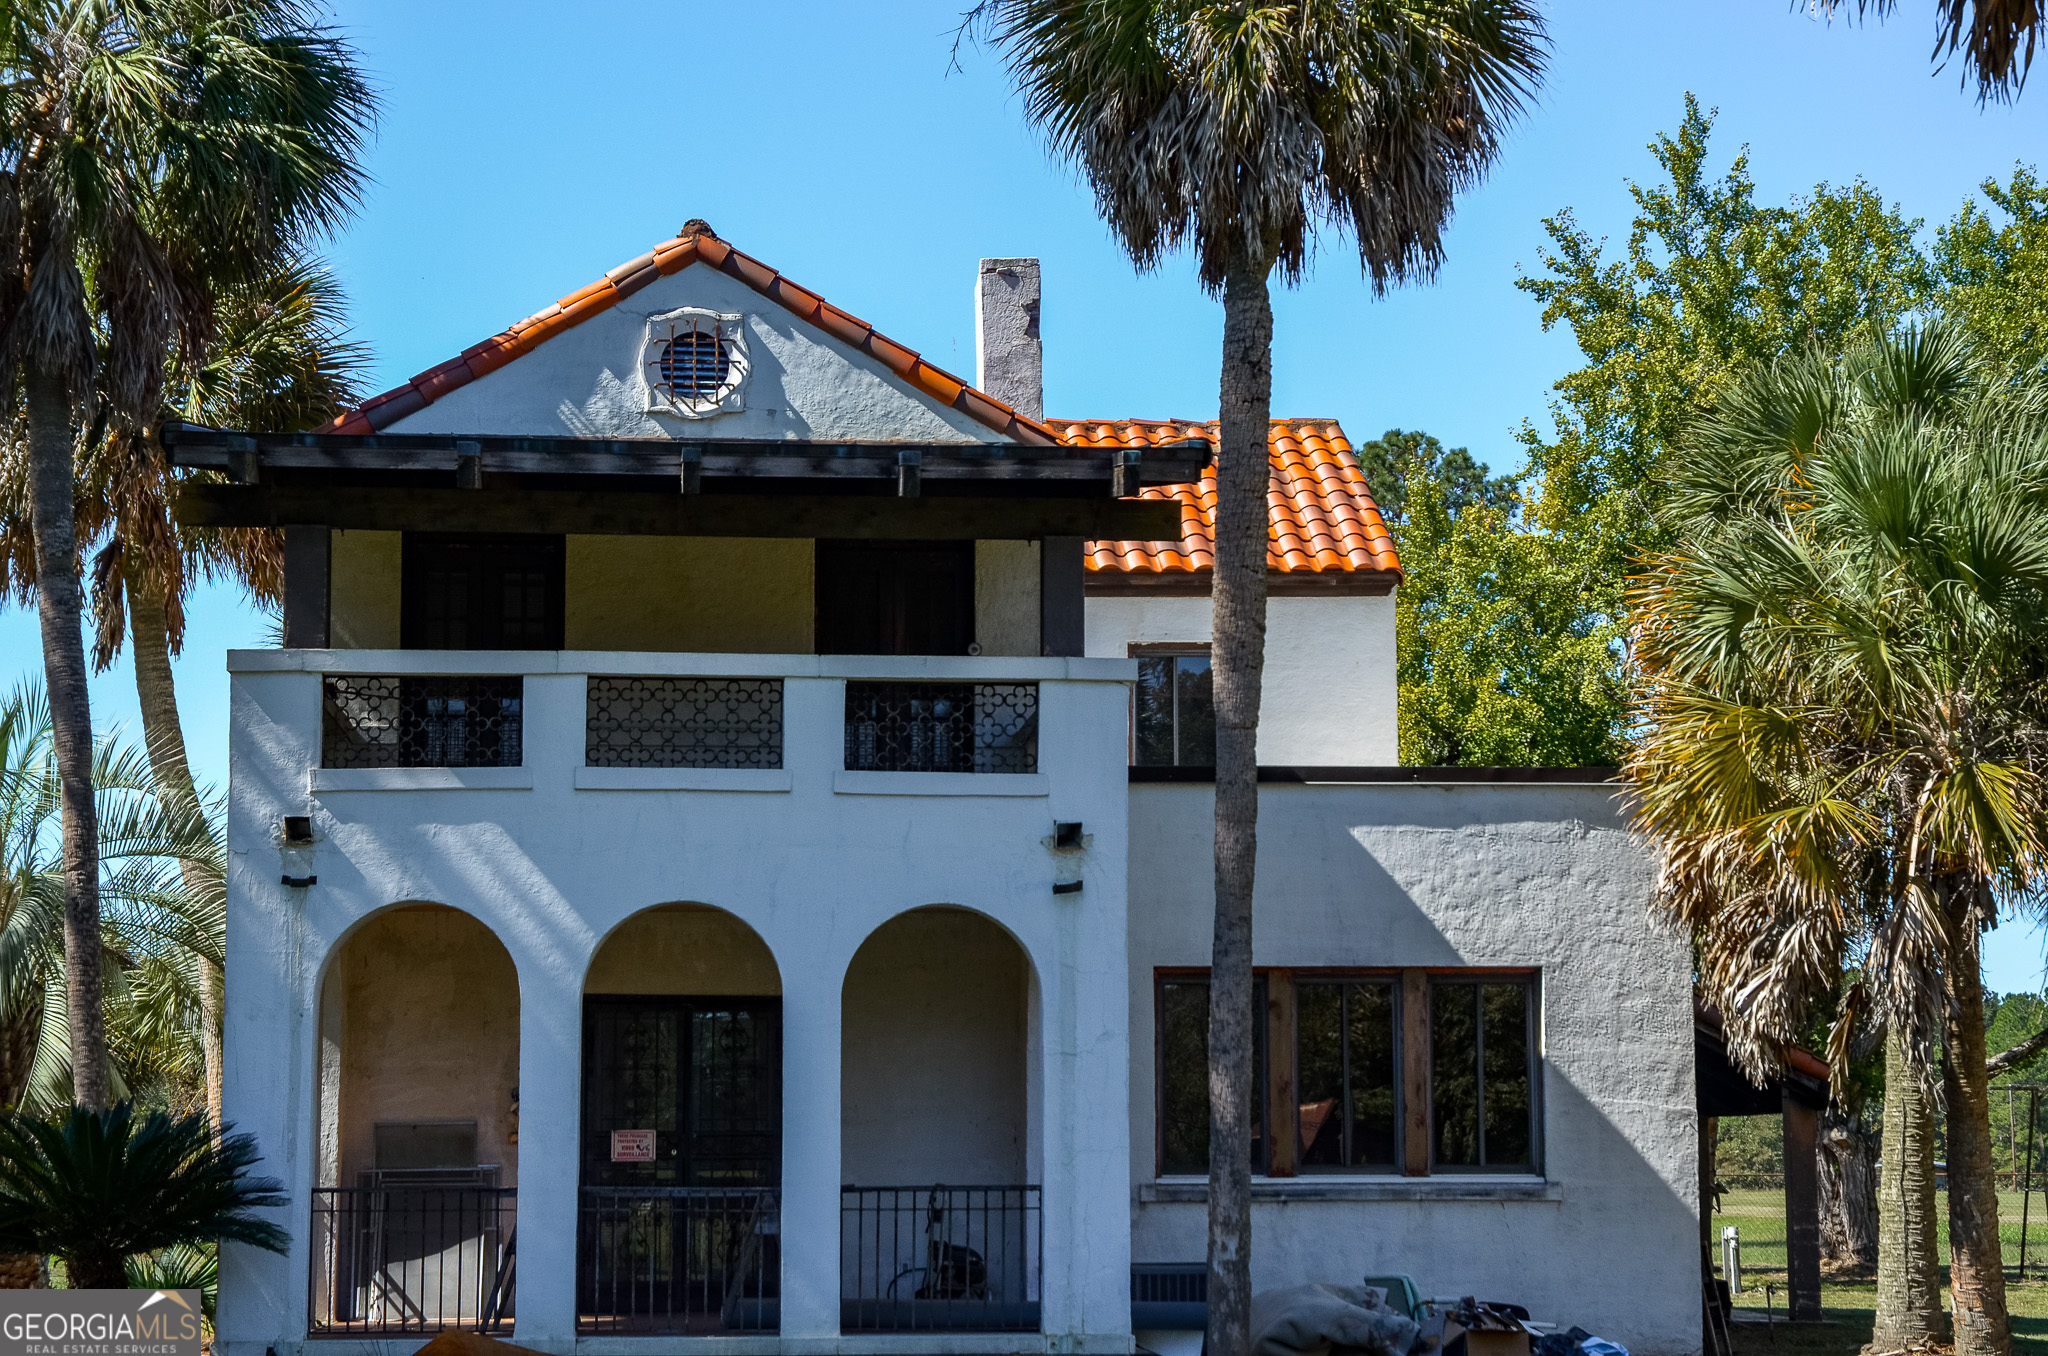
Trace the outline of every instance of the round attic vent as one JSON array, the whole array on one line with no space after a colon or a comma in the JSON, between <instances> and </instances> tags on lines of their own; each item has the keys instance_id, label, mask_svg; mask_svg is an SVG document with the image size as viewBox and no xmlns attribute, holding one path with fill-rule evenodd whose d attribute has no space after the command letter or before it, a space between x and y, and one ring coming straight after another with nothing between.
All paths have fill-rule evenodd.
<instances>
[{"instance_id":1,"label":"round attic vent","mask_svg":"<svg viewBox=\"0 0 2048 1356\"><path fill-rule=\"evenodd\" d=\"M701 418L742 408L741 394L750 364L741 316L688 307L649 318L642 358L650 411L688 418Z\"/></svg>"},{"instance_id":2,"label":"round attic vent","mask_svg":"<svg viewBox=\"0 0 2048 1356\"><path fill-rule=\"evenodd\" d=\"M730 359L724 342L715 332L685 331L666 341L661 347L658 360L659 382L673 398L705 398L714 396L730 375Z\"/></svg>"}]
</instances>

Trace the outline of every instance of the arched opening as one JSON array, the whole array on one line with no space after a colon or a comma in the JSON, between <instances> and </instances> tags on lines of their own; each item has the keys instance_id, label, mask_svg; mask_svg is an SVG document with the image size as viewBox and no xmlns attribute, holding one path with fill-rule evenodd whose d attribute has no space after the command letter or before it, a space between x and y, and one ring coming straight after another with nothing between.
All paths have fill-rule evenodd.
<instances>
[{"instance_id":1,"label":"arched opening","mask_svg":"<svg viewBox=\"0 0 2048 1356\"><path fill-rule=\"evenodd\" d=\"M777 1325L779 1189L781 1161L781 984L774 958L758 934L731 913L699 904L668 904L640 912L622 923L600 946L586 974L583 1021L578 1294L580 1331L595 1333L716 1333L773 1331Z\"/></svg>"},{"instance_id":2,"label":"arched opening","mask_svg":"<svg viewBox=\"0 0 2048 1356\"><path fill-rule=\"evenodd\" d=\"M367 920L337 945L322 982L320 1010L319 1160L313 1222L314 1270L311 1323L314 1332L412 1333L452 1327L504 1329L512 1320L512 1242L518 1169L519 990L515 964L490 929L466 913L434 903L392 908Z\"/></svg>"},{"instance_id":3,"label":"arched opening","mask_svg":"<svg viewBox=\"0 0 2048 1356\"><path fill-rule=\"evenodd\" d=\"M957 908L925 908L901 915L874 931L850 963L842 990L842 1179L848 1183L842 1205L842 1327L847 1331L1035 1331L1039 1326L1039 1190L1032 1180L1030 1034L1033 985L1030 959L1010 934L982 915Z\"/></svg>"}]
</instances>

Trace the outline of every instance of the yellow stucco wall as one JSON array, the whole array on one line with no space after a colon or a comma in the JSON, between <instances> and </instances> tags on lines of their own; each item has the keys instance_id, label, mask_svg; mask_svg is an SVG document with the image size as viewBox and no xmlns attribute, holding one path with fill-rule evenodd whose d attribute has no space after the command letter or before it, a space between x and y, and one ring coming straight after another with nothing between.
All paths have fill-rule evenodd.
<instances>
[{"instance_id":1,"label":"yellow stucco wall","mask_svg":"<svg viewBox=\"0 0 2048 1356\"><path fill-rule=\"evenodd\" d=\"M569 649L763 653L808 653L813 649L814 545L809 539L691 538L571 535L567 539L565 573L565 642Z\"/></svg>"},{"instance_id":2,"label":"yellow stucco wall","mask_svg":"<svg viewBox=\"0 0 2048 1356\"><path fill-rule=\"evenodd\" d=\"M1040 544L1030 540L983 540L976 543L975 637L984 655L1033 656L1040 655Z\"/></svg>"},{"instance_id":3,"label":"yellow stucco wall","mask_svg":"<svg viewBox=\"0 0 2048 1356\"><path fill-rule=\"evenodd\" d=\"M374 1166L374 1126L380 1121L475 1120L479 1162L500 1164L502 1186L517 1182L516 1121L511 1098L518 1083L519 996L515 965L485 925L457 909L420 904L393 910L371 920L348 938L325 979L327 987L339 986L338 1002L324 1003L323 1044L339 1050L338 1105L322 1112L339 1141L339 1185L355 1185L358 1171Z\"/></svg>"},{"instance_id":4,"label":"yellow stucco wall","mask_svg":"<svg viewBox=\"0 0 2048 1356\"><path fill-rule=\"evenodd\" d=\"M1023 1182L1027 1177L1029 962L1015 940L983 916L958 909L927 908L900 915L870 934L850 963L842 987L841 1169L847 1182Z\"/></svg>"},{"instance_id":5,"label":"yellow stucco wall","mask_svg":"<svg viewBox=\"0 0 2048 1356\"><path fill-rule=\"evenodd\" d=\"M397 648L400 643L402 533L391 531L335 530L330 539L330 644L335 648Z\"/></svg>"},{"instance_id":6,"label":"yellow stucco wall","mask_svg":"<svg viewBox=\"0 0 2048 1356\"><path fill-rule=\"evenodd\" d=\"M731 914L703 905L675 904L648 909L626 920L602 943L586 974L585 991L592 994L780 996L779 970L767 946L753 930Z\"/></svg>"}]
</instances>

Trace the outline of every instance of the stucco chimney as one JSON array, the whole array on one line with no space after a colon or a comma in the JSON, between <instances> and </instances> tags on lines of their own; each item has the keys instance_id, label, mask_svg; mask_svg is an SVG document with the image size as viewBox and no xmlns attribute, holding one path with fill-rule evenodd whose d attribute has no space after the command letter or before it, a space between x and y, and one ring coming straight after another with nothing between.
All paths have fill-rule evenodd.
<instances>
[{"instance_id":1,"label":"stucco chimney","mask_svg":"<svg viewBox=\"0 0 2048 1356\"><path fill-rule=\"evenodd\" d=\"M980 262L976 294L977 346L977 387L1032 420L1044 418L1042 351L1039 322L1041 289L1039 259L1033 258L984 258Z\"/></svg>"}]
</instances>

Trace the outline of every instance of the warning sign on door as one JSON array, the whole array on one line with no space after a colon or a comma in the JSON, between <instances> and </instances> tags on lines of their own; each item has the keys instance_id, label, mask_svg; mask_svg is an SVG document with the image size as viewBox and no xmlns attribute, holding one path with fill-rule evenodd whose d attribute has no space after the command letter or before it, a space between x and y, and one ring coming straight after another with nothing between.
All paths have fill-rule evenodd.
<instances>
[{"instance_id":1,"label":"warning sign on door","mask_svg":"<svg viewBox=\"0 0 2048 1356\"><path fill-rule=\"evenodd\" d=\"M632 1162L654 1162L656 1157L656 1131L652 1129L627 1129L611 1131L611 1161L615 1163Z\"/></svg>"}]
</instances>

